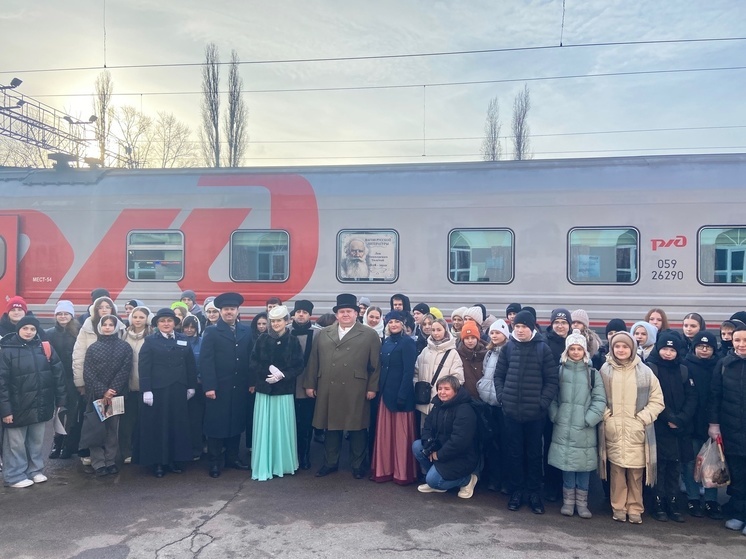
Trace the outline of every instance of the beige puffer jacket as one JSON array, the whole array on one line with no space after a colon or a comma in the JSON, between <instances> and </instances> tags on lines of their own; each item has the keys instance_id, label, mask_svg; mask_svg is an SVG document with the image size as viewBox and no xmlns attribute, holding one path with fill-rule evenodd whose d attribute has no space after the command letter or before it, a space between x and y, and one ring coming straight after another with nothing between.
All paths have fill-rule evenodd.
<instances>
[{"instance_id":1,"label":"beige puffer jacket","mask_svg":"<svg viewBox=\"0 0 746 559\"><path fill-rule=\"evenodd\" d=\"M431 338L428 338L428 345L419 355L415 364L414 382L423 381L431 382L440 363L446 351L451 350L438 377L439 379L451 374L457 378L463 386L464 381L463 364L460 356L456 348L454 337L451 335L449 340L445 341L438 345ZM425 415L429 413L432 408L432 404L425 405L417 405L416 408ZM431 392L431 399L437 395L436 386L433 386Z\"/></svg>"}]
</instances>

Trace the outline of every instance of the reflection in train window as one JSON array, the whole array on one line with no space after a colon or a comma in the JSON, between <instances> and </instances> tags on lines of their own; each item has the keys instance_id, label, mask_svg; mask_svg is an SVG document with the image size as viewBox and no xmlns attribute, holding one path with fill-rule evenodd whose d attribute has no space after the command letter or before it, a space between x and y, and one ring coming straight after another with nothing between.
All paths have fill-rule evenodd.
<instances>
[{"instance_id":1,"label":"reflection in train window","mask_svg":"<svg viewBox=\"0 0 746 559\"><path fill-rule=\"evenodd\" d=\"M179 231L150 230L150 231L141 230L129 232L127 243L127 276L130 281L179 281L183 279L184 259L184 243L183 234Z\"/></svg>"},{"instance_id":2,"label":"reflection in train window","mask_svg":"<svg viewBox=\"0 0 746 559\"><path fill-rule=\"evenodd\" d=\"M452 283L510 283L513 279L513 254L514 236L512 230L502 229L462 229L450 231L449 236L449 278Z\"/></svg>"},{"instance_id":3,"label":"reflection in train window","mask_svg":"<svg viewBox=\"0 0 746 559\"><path fill-rule=\"evenodd\" d=\"M289 274L289 234L285 231L253 231L236 231L231 235L230 252L230 276L233 281L275 281L282 282L287 281Z\"/></svg>"},{"instance_id":4,"label":"reflection in train window","mask_svg":"<svg viewBox=\"0 0 746 559\"><path fill-rule=\"evenodd\" d=\"M7 247L5 239L2 237L0 237L0 279L2 279L6 272L7 264L6 259L7 261Z\"/></svg>"},{"instance_id":5,"label":"reflection in train window","mask_svg":"<svg viewBox=\"0 0 746 559\"><path fill-rule=\"evenodd\" d=\"M698 244L699 276L699 282L706 284L744 284L746 276L746 227L703 227L699 232Z\"/></svg>"},{"instance_id":6,"label":"reflection in train window","mask_svg":"<svg viewBox=\"0 0 746 559\"><path fill-rule=\"evenodd\" d=\"M569 248L568 253L568 275L570 283L583 284L633 284L637 282L639 274L639 233L635 228L580 228L571 230L568 235Z\"/></svg>"}]
</instances>

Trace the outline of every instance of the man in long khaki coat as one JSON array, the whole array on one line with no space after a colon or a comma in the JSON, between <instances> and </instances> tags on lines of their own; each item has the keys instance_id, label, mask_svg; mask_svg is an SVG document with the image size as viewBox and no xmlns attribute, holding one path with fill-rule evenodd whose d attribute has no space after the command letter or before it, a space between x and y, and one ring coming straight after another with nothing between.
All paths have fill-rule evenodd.
<instances>
[{"instance_id":1,"label":"man in long khaki coat","mask_svg":"<svg viewBox=\"0 0 746 559\"><path fill-rule=\"evenodd\" d=\"M322 477L337 471L343 433L349 431L351 465L354 478L359 479L364 477L364 462L367 445L367 430L370 419L370 402L375 396L378 389L380 370L379 362L381 342L375 330L357 322L358 309L356 296L349 294L339 294L334 309L338 322L323 329L315 335L305 375L304 384L308 396L316 399L313 423L314 428L327 430L325 441L325 463L315 476Z\"/></svg>"}]
</instances>

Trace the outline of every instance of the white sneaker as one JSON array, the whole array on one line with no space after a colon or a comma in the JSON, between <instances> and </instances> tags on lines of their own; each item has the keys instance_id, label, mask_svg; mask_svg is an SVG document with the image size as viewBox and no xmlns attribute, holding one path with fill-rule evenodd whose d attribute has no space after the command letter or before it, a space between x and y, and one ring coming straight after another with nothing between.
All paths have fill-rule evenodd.
<instances>
[{"instance_id":1,"label":"white sneaker","mask_svg":"<svg viewBox=\"0 0 746 559\"><path fill-rule=\"evenodd\" d=\"M25 479L10 485L11 488L25 488L33 485L34 483L35 482L29 479Z\"/></svg>"},{"instance_id":2,"label":"white sneaker","mask_svg":"<svg viewBox=\"0 0 746 559\"><path fill-rule=\"evenodd\" d=\"M81 457L80 460L83 466L90 466L91 464L91 458L89 457Z\"/></svg>"},{"instance_id":3,"label":"white sneaker","mask_svg":"<svg viewBox=\"0 0 746 559\"><path fill-rule=\"evenodd\" d=\"M39 474L34 475L32 479L34 483L42 483L47 481L49 479L43 474L39 473Z\"/></svg>"},{"instance_id":4,"label":"white sneaker","mask_svg":"<svg viewBox=\"0 0 746 559\"><path fill-rule=\"evenodd\" d=\"M127 464L131 464L132 460L132 458L133 457L129 456L125 458L124 459L124 463Z\"/></svg>"},{"instance_id":5,"label":"white sneaker","mask_svg":"<svg viewBox=\"0 0 746 559\"><path fill-rule=\"evenodd\" d=\"M743 530L746 524L742 521L736 518L732 518L725 522L725 527L730 530L739 531Z\"/></svg>"},{"instance_id":6,"label":"white sneaker","mask_svg":"<svg viewBox=\"0 0 746 559\"><path fill-rule=\"evenodd\" d=\"M443 493L447 491L445 490L444 490L433 488L427 484L422 484L417 487L419 492L424 493Z\"/></svg>"},{"instance_id":7,"label":"white sneaker","mask_svg":"<svg viewBox=\"0 0 746 559\"><path fill-rule=\"evenodd\" d=\"M464 486L460 489L457 496L463 499L467 499L471 498L473 494L474 488L478 480L478 478L475 474L471 474L470 481Z\"/></svg>"}]
</instances>

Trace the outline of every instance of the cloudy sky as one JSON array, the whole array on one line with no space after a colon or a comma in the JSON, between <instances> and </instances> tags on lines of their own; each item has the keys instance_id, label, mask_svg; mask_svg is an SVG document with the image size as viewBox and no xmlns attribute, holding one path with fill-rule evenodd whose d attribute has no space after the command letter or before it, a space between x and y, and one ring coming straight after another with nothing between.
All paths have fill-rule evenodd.
<instances>
[{"instance_id":1,"label":"cloudy sky","mask_svg":"<svg viewBox=\"0 0 746 559\"><path fill-rule=\"evenodd\" d=\"M160 111L172 112L196 131L199 127L200 66L174 66L202 62L206 43L215 42L225 62L233 48L238 52L249 111L250 145L243 163L250 165L336 164L479 160L488 101L497 96L501 110L504 158L513 158L509 135L513 98L528 83L532 104L529 117L533 158L588 157L653 153L746 152L746 40L694 42L690 40L746 37L746 3L742 0L566 0L563 22L563 0L326 0L310 1L146 0L3 0L0 24L5 44L0 84L7 84L14 76L24 80L19 92L82 119L91 114L93 83L106 64L114 80L116 106L131 105L153 117ZM395 55L484 51L494 52L389 58ZM227 84L227 67L223 67L222 84ZM577 46L612 42L607 46Z\"/></svg>"}]
</instances>

